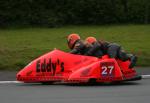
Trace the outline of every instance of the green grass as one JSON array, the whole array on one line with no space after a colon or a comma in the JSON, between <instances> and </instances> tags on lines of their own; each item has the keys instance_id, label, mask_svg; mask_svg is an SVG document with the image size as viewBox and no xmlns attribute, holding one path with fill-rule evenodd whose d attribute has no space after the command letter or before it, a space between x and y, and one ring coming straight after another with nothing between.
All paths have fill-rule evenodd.
<instances>
[{"instance_id":1,"label":"green grass","mask_svg":"<svg viewBox=\"0 0 150 103\"><path fill-rule=\"evenodd\" d=\"M65 51L69 51L67 47L66 40L66 36L71 33L79 33L84 40L87 36L94 36L100 39L118 43L122 45L125 50L130 53L130 52L135 54L138 55L139 59L137 65L140 66L150 66L150 36L150 25L112 25L110 26L67 26L59 28L28 28L4 29L0 29L0 70L17 70L22 68L26 65L31 61L41 55L52 50L54 49L52 48L58 48Z\"/></svg>"}]
</instances>

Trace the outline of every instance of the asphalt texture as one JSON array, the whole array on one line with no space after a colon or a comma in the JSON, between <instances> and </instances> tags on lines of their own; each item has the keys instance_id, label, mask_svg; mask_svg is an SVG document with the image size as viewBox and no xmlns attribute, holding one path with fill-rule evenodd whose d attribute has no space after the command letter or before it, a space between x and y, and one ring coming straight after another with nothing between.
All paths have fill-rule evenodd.
<instances>
[{"instance_id":1,"label":"asphalt texture","mask_svg":"<svg viewBox=\"0 0 150 103\"><path fill-rule=\"evenodd\" d=\"M131 82L127 82L116 84L108 84L88 85L75 85L59 84L49 85L35 84L15 83L4 83L0 84L0 103L149 103L150 101L150 79L143 79L143 80ZM17 72L8 72L4 71L6 72L0 72L0 77L1 77L0 81L11 80L15 80L15 73ZM141 74L150 74L150 68L137 68L137 71Z\"/></svg>"}]
</instances>

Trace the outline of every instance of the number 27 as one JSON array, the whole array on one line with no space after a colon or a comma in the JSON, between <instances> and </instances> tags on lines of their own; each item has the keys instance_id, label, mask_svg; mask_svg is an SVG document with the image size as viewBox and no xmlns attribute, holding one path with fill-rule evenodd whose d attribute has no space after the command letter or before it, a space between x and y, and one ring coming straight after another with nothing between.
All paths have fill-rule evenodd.
<instances>
[{"instance_id":1,"label":"number 27","mask_svg":"<svg viewBox=\"0 0 150 103\"><path fill-rule=\"evenodd\" d=\"M111 75L114 68L114 66L107 66L109 67L105 66L102 66L102 75L109 75L107 74Z\"/></svg>"}]
</instances>

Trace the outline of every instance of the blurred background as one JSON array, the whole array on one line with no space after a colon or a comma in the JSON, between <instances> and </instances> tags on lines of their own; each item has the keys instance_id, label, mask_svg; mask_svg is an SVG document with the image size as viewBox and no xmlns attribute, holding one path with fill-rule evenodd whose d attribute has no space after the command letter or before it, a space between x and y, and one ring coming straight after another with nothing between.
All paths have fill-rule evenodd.
<instances>
[{"instance_id":1,"label":"blurred background","mask_svg":"<svg viewBox=\"0 0 150 103\"><path fill-rule=\"evenodd\" d=\"M69 51L67 47L66 40L66 36L70 33L79 33L84 40L88 36L95 36L96 38L118 43L128 52L137 55L139 58L137 66L150 66L150 45L150 24L150 4L149 0L0 0L0 70L16 70L21 69L31 61L44 53L48 52L54 48L58 48L65 51Z\"/></svg>"},{"instance_id":2,"label":"blurred background","mask_svg":"<svg viewBox=\"0 0 150 103\"><path fill-rule=\"evenodd\" d=\"M56 27L66 25L79 25L84 24L89 25L93 24L97 25L102 24L124 24L131 23L146 24L150 23L150 5L149 0L1 0L0 3L0 25L1 27L10 26L18 26L22 25L31 26L37 26Z\"/></svg>"}]
</instances>

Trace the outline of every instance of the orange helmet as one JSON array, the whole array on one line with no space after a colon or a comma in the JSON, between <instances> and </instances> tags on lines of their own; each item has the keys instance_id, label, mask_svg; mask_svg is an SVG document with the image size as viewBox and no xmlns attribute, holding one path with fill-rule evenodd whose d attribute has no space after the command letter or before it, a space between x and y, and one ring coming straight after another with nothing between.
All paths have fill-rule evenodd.
<instances>
[{"instance_id":1,"label":"orange helmet","mask_svg":"<svg viewBox=\"0 0 150 103\"><path fill-rule=\"evenodd\" d=\"M73 34L75 33L68 35L67 39L68 45L70 49L73 49L75 42L80 39L80 36L77 34Z\"/></svg>"},{"instance_id":2,"label":"orange helmet","mask_svg":"<svg viewBox=\"0 0 150 103\"><path fill-rule=\"evenodd\" d=\"M97 41L95 37L87 37L85 41L86 41L91 44Z\"/></svg>"}]
</instances>

